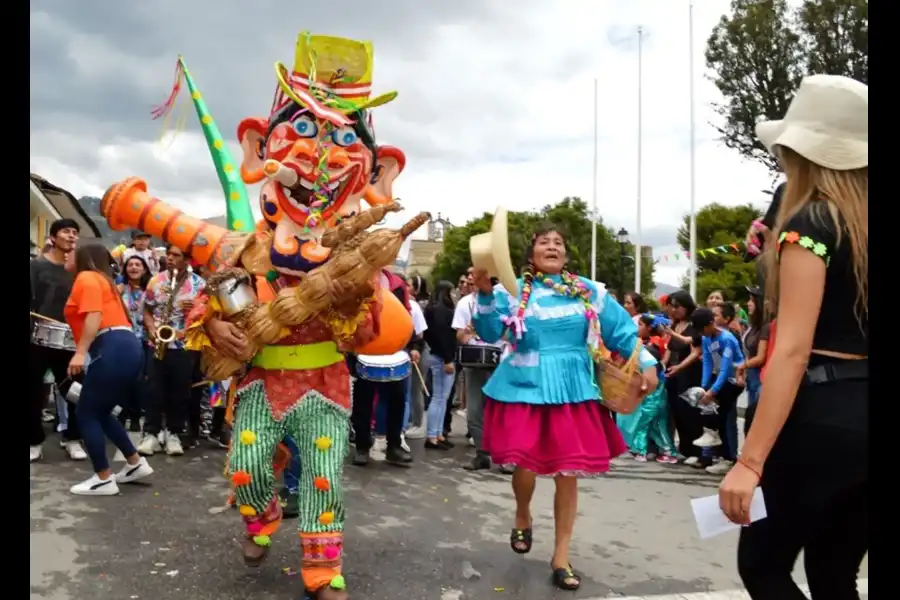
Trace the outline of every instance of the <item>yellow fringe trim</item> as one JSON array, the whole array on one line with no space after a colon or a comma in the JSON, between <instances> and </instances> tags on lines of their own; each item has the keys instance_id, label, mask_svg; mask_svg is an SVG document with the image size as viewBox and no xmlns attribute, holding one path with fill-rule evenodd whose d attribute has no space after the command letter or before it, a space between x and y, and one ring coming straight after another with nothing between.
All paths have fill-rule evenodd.
<instances>
[{"instance_id":1,"label":"yellow fringe trim","mask_svg":"<svg viewBox=\"0 0 900 600\"><path fill-rule=\"evenodd\" d=\"M208 298L207 309L202 319L196 321L189 326L185 332L185 345L188 350L196 351L200 351L212 346L211 342L204 328L205 324L211 319L219 316L222 312L221 305L213 295Z\"/></svg>"},{"instance_id":2,"label":"yellow fringe trim","mask_svg":"<svg viewBox=\"0 0 900 600\"><path fill-rule=\"evenodd\" d=\"M361 301L355 315L348 317L331 308L328 311L323 320L326 325L330 328L338 342L344 344L352 343L355 334L358 328L365 320L369 312L370 305L374 300L374 295Z\"/></svg>"}]
</instances>

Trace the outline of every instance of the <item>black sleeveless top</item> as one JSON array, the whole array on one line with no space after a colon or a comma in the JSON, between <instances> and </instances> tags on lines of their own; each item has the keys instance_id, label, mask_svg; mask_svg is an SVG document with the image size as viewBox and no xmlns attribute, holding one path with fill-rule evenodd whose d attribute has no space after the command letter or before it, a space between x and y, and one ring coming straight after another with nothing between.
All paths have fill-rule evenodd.
<instances>
[{"instance_id":1,"label":"black sleeveless top","mask_svg":"<svg viewBox=\"0 0 900 600\"><path fill-rule=\"evenodd\" d=\"M782 228L777 245L779 257L786 245L796 245L806 249L822 259L826 266L825 289L813 343L813 349L861 355L868 355L868 318L866 313L859 310L857 296L857 286L853 270L852 253L849 236L840 223L841 233L839 242L835 224L824 201L814 201L788 220Z\"/></svg>"}]
</instances>

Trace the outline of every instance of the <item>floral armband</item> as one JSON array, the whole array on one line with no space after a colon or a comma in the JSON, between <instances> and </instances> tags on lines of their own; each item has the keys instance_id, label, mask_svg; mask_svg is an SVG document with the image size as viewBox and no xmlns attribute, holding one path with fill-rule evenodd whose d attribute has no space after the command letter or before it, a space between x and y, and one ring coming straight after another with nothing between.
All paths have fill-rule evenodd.
<instances>
[{"instance_id":1,"label":"floral armband","mask_svg":"<svg viewBox=\"0 0 900 600\"><path fill-rule=\"evenodd\" d=\"M188 350L200 351L212 345L206 333L204 327L209 320L223 314L217 298L204 292L197 296L191 309L186 318L185 345Z\"/></svg>"},{"instance_id":2,"label":"floral armband","mask_svg":"<svg viewBox=\"0 0 900 600\"><path fill-rule=\"evenodd\" d=\"M808 250L822 259L827 267L830 261L829 247L825 244L808 235L801 235L798 231L788 230L781 233L778 239L776 248L779 258L781 253L784 243L795 244Z\"/></svg>"}]
</instances>

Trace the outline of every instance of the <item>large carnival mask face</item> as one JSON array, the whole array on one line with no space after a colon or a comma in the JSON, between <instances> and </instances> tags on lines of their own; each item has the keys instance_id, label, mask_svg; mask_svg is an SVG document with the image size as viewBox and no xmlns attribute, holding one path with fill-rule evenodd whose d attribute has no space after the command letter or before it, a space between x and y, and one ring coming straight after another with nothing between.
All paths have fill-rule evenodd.
<instances>
[{"instance_id":1,"label":"large carnival mask face","mask_svg":"<svg viewBox=\"0 0 900 600\"><path fill-rule=\"evenodd\" d=\"M398 148L374 145L373 136L362 122L338 127L318 117L292 101L268 120L249 118L239 123L238 134L243 151L241 174L245 183L256 183L265 180L260 191L260 207L265 221L274 232L272 263L279 272L294 275L312 270L327 260L330 250L318 244L318 240L327 228L332 227L342 219L359 213L361 199L374 206L392 201L392 184L405 165L405 157Z\"/></svg>"}]
</instances>

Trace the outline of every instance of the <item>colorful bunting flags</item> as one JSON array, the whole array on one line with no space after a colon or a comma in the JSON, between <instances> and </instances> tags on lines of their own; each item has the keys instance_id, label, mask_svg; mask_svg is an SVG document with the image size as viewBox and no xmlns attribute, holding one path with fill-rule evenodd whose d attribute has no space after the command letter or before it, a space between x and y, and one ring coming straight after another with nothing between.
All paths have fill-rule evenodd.
<instances>
[{"instance_id":1,"label":"colorful bunting flags","mask_svg":"<svg viewBox=\"0 0 900 600\"><path fill-rule=\"evenodd\" d=\"M743 240L735 243L699 250L697 252L701 259L709 255L726 254L739 254L743 252L745 244ZM680 261L682 258L686 259L690 259L690 251L684 251L660 256L655 261L655 263L664 263Z\"/></svg>"}]
</instances>

